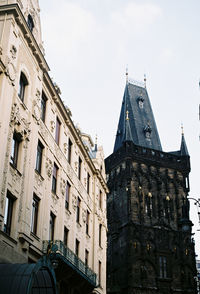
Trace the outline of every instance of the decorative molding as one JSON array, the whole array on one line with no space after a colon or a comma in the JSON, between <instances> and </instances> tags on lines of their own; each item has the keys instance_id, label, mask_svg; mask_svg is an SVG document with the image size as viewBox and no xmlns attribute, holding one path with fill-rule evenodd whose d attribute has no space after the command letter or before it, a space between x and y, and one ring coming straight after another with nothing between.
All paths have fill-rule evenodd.
<instances>
[{"instance_id":1,"label":"decorative molding","mask_svg":"<svg viewBox=\"0 0 200 294\"><path fill-rule=\"evenodd\" d=\"M12 44L10 51L12 59L16 59L17 50L15 46L13 45Z\"/></svg>"},{"instance_id":2,"label":"decorative molding","mask_svg":"<svg viewBox=\"0 0 200 294\"><path fill-rule=\"evenodd\" d=\"M86 209L82 209L82 218L84 223L86 223L86 213L87 215Z\"/></svg>"},{"instance_id":3,"label":"decorative molding","mask_svg":"<svg viewBox=\"0 0 200 294\"><path fill-rule=\"evenodd\" d=\"M60 184L60 190L62 195L64 196L65 195L66 187L66 180L62 178L61 177Z\"/></svg>"},{"instance_id":4,"label":"decorative molding","mask_svg":"<svg viewBox=\"0 0 200 294\"><path fill-rule=\"evenodd\" d=\"M72 207L74 210L75 212L77 205L77 198L75 194L72 194Z\"/></svg>"},{"instance_id":5,"label":"decorative molding","mask_svg":"<svg viewBox=\"0 0 200 294\"><path fill-rule=\"evenodd\" d=\"M51 132L53 132L55 128L55 121L50 121L51 128Z\"/></svg>"},{"instance_id":6,"label":"decorative molding","mask_svg":"<svg viewBox=\"0 0 200 294\"><path fill-rule=\"evenodd\" d=\"M49 178L51 177L53 168L53 164L51 160L48 158L46 160L46 166L45 164L46 168L46 172Z\"/></svg>"}]
</instances>

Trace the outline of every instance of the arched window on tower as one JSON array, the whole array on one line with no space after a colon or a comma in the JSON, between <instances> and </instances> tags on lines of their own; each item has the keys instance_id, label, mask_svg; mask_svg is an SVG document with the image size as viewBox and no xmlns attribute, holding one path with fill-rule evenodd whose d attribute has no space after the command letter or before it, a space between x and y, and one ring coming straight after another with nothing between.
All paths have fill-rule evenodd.
<instances>
[{"instance_id":1,"label":"arched window on tower","mask_svg":"<svg viewBox=\"0 0 200 294\"><path fill-rule=\"evenodd\" d=\"M27 23L30 30L32 33L34 26L34 24L32 16L29 14L28 16Z\"/></svg>"}]
</instances>

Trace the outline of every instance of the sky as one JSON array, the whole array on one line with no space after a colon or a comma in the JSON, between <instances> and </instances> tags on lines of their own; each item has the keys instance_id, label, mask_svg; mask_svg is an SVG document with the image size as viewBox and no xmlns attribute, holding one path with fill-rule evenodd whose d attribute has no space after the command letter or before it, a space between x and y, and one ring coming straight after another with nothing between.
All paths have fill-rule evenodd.
<instances>
[{"instance_id":1,"label":"sky","mask_svg":"<svg viewBox=\"0 0 200 294\"><path fill-rule=\"evenodd\" d=\"M51 69L50 74L56 84L60 87L62 100L71 109L73 122L81 128L82 132L90 134L93 140L98 136L98 145L103 145L105 157L111 154L113 150L123 95L126 81L125 75L127 67L129 77L142 82L146 73L147 89L153 110L163 149L165 152L180 150L181 136L181 124L183 124L185 138L191 158L190 189L189 197L199 199L200 195L199 177L200 157L200 124L198 111L200 100L199 80L200 76L200 37L199 33L200 23L200 0L78 0L40 0L42 32L46 59ZM191 200L191 218L194 224L193 231L195 233L196 251L200 260L200 225L198 221L197 206L194 205L195 201Z\"/></svg>"}]
</instances>

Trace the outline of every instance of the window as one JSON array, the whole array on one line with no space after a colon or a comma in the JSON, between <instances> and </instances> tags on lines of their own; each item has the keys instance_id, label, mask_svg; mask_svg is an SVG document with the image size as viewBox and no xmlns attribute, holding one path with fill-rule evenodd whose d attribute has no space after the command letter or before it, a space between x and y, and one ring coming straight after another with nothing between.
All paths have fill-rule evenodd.
<instances>
[{"instance_id":1,"label":"window","mask_svg":"<svg viewBox=\"0 0 200 294\"><path fill-rule=\"evenodd\" d=\"M65 246L68 246L68 237L69 231L65 226L64 228L64 236L63 241Z\"/></svg>"},{"instance_id":2,"label":"window","mask_svg":"<svg viewBox=\"0 0 200 294\"><path fill-rule=\"evenodd\" d=\"M38 140L37 152L36 159L36 169L35 167L36 171L40 174L41 173L42 159L42 155L44 147L40 141Z\"/></svg>"},{"instance_id":3,"label":"window","mask_svg":"<svg viewBox=\"0 0 200 294\"><path fill-rule=\"evenodd\" d=\"M59 119L58 118L57 116L56 123L56 127L55 140L58 145L59 145L60 135L60 131L61 123Z\"/></svg>"},{"instance_id":4,"label":"window","mask_svg":"<svg viewBox=\"0 0 200 294\"><path fill-rule=\"evenodd\" d=\"M82 161L80 157L79 156L78 167L78 175L79 181L81 178L81 173Z\"/></svg>"},{"instance_id":5,"label":"window","mask_svg":"<svg viewBox=\"0 0 200 294\"><path fill-rule=\"evenodd\" d=\"M50 216L49 231L49 240L52 241L54 240L54 236L55 224L55 216L51 211Z\"/></svg>"},{"instance_id":6,"label":"window","mask_svg":"<svg viewBox=\"0 0 200 294\"><path fill-rule=\"evenodd\" d=\"M102 237L101 234L102 236L102 224L100 224L99 227L99 245L101 248L102 239L101 241Z\"/></svg>"},{"instance_id":7,"label":"window","mask_svg":"<svg viewBox=\"0 0 200 294\"><path fill-rule=\"evenodd\" d=\"M99 285L101 285L101 261L99 261L98 272L99 281Z\"/></svg>"},{"instance_id":8,"label":"window","mask_svg":"<svg viewBox=\"0 0 200 294\"><path fill-rule=\"evenodd\" d=\"M87 211L86 220L86 234L89 235L89 221L90 215L89 211Z\"/></svg>"},{"instance_id":9,"label":"window","mask_svg":"<svg viewBox=\"0 0 200 294\"><path fill-rule=\"evenodd\" d=\"M160 278L167 278L167 258L164 256L160 256L159 259L160 276Z\"/></svg>"},{"instance_id":10,"label":"window","mask_svg":"<svg viewBox=\"0 0 200 294\"><path fill-rule=\"evenodd\" d=\"M70 139L68 141L68 159L69 165L71 163L72 151L72 143Z\"/></svg>"},{"instance_id":11,"label":"window","mask_svg":"<svg viewBox=\"0 0 200 294\"><path fill-rule=\"evenodd\" d=\"M52 192L56 194L57 180L58 168L56 164L54 163L53 171L52 184Z\"/></svg>"},{"instance_id":12,"label":"window","mask_svg":"<svg viewBox=\"0 0 200 294\"><path fill-rule=\"evenodd\" d=\"M12 142L11 153L10 161L12 165L16 168L17 168L18 157L19 153L19 147L21 140L21 136L17 133L15 132L13 136Z\"/></svg>"},{"instance_id":13,"label":"window","mask_svg":"<svg viewBox=\"0 0 200 294\"><path fill-rule=\"evenodd\" d=\"M10 235L12 222L12 218L13 208L14 198L12 194L8 191L7 193L5 206L4 219L4 232L8 234L9 235Z\"/></svg>"},{"instance_id":14,"label":"window","mask_svg":"<svg viewBox=\"0 0 200 294\"><path fill-rule=\"evenodd\" d=\"M76 220L78 223L80 220L80 209L81 201L79 197L77 199L77 207Z\"/></svg>"},{"instance_id":15,"label":"window","mask_svg":"<svg viewBox=\"0 0 200 294\"><path fill-rule=\"evenodd\" d=\"M30 30L32 33L34 26L34 24L32 16L29 14L28 16L27 23Z\"/></svg>"},{"instance_id":16,"label":"window","mask_svg":"<svg viewBox=\"0 0 200 294\"><path fill-rule=\"evenodd\" d=\"M87 192L89 195L90 191L90 175L91 174L87 173Z\"/></svg>"},{"instance_id":17,"label":"window","mask_svg":"<svg viewBox=\"0 0 200 294\"><path fill-rule=\"evenodd\" d=\"M45 92L42 92L41 103L41 118L43 122L45 122L46 108L47 97L46 96L44 93Z\"/></svg>"},{"instance_id":18,"label":"window","mask_svg":"<svg viewBox=\"0 0 200 294\"><path fill-rule=\"evenodd\" d=\"M70 191L71 186L67 180L66 190L65 199L65 208L68 209L69 209L69 205Z\"/></svg>"},{"instance_id":19,"label":"window","mask_svg":"<svg viewBox=\"0 0 200 294\"><path fill-rule=\"evenodd\" d=\"M85 250L85 265L88 266L89 254L88 250Z\"/></svg>"},{"instance_id":20,"label":"window","mask_svg":"<svg viewBox=\"0 0 200 294\"><path fill-rule=\"evenodd\" d=\"M77 256L78 258L79 254L79 246L80 242L76 239L75 248L75 253Z\"/></svg>"},{"instance_id":21,"label":"window","mask_svg":"<svg viewBox=\"0 0 200 294\"><path fill-rule=\"evenodd\" d=\"M37 230L38 216L39 200L39 199L34 193L32 203L32 212L31 227L31 232L35 234L35 235L37 234Z\"/></svg>"},{"instance_id":22,"label":"window","mask_svg":"<svg viewBox=\"0 0 200 294\"><path fill-rule=\"evenodd\" d=\"M22 102L24 102L25 90L25 89L28 84L28 82L26 76L22 73L21 72L19 83L19 88L18 95Z\"/></svg>"},{"instance_id":23,"label":"window","mask_svg":"<svg viewBox=\"0 0 200 294\"><path fill-rule=\"evenodd\" d=\"M99 208L102 209L102 192L103 191L99 190Z\"/></svg>"}]
</instances>

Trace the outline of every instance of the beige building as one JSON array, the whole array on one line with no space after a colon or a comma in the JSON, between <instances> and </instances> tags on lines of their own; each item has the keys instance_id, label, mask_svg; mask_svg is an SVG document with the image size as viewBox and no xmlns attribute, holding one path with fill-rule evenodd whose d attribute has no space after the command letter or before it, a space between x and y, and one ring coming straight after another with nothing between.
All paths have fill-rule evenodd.
<instances>
[{"instance_id":1,"label":"beige building","mask_svg":"<svg viewBox=\"0 0 200 294\"><path fill-rule=\"evenodd\" d=\"M94 145L90 136L83 133L73 125L70 109L64 105L60 97L60 90L52 81L48 74L49 68L44 56L44 52L41 39L40 12L38 0L0 0L0 136L1 140L0 157L0 289L4 289L4 293L39 293L39 288L50 289L43 293L106 293L106 234L107 230L106 209L106 191L104 157L102 148ZM24 290L16 290L23 283ZM16 275L16 280L11 273L13 268Z\"/></svg>"}]
</instances>

